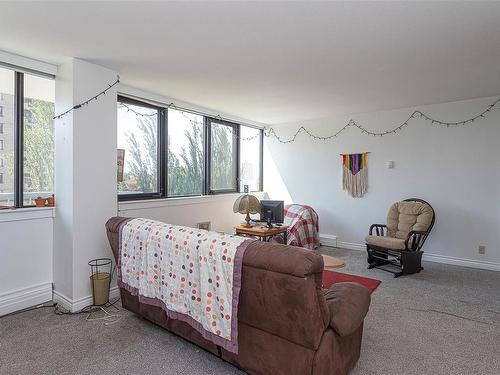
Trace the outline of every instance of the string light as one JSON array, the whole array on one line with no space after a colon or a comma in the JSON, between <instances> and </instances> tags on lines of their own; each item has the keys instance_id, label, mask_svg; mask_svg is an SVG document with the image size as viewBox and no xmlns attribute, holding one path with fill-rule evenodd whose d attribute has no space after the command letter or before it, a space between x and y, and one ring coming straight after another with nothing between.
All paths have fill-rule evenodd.
<instances>
[{"instance_id":1,"label":"string light","mask_svg":"<svg viewBox=\"0 0 500 375\"><path fill-rule=\"evenodd\" d=\"M452 127L466 126L474 124L476 120L485 118L488 113L495 109L500 101L500 97L475 116L465 120L456 122L447 122L432 118L419 110L415 110L404 122L390 130L376 132L369 130L356 122L354 119L350 119L347 124L335 133L327 136L319 136L314 134L304 126L300 126L298 130L294 133L292 137L287 139L279 136L272 127L264 127L264 136L269 138L273 137L281 143L285 144L294 142L300 133L304 132L310 137L317 140L327 141L336 138L346 130L351 127L355 127L365 134L373 136L384 136L394 134L410 123L414 119L418 117L423 119L429 122L433 125ZM120 106L140 117L148 117L157 116L158 112L163 114L170 108L178 110L181 114L193 124L200 125L201 123L192 119L180 108L176 107L174 103L170 103L167 107L149 114L141 113L124 103L120 103ZM108 87L84 102L74 106L66 111L53 117L54 120L59 119L77 109L84 107L100 97L121 81L118 75L116 81L108 85ZM239 136L239 140L248 141L259 138L260 132L253 136L244 138ZM225 121L219 114L212 117Z\"/></svg>"},{"instance_id":2,"label":"string light","mask_svg":"<svg viewBox=\"0 0 500 375\"><path fill-rule=\"evenodd\" d=\"M120 107L125 109L130 112L139 117L155 117L159 114L163 115L167 112L169 108L177 110L180 114L194 125L203 125L203 123L198 121L194 120L187 115L186 112L179 108L173 103L168 104L166 107L159 110L156 110L152 113L143 113L139 112L126 103L120 103ZM260 136L260 132L250 137L236 137L242 141L248 141L256 139ZM224 122L224 120L219 114L212 117Z\"/></svg>"},{"instance_id":3,"label":"string light","mask_svg":"<svg viewBox=\"0 0 500 375\"><path fill-rule=\"evenodd\" d=\"M75 110L83 107L89 104L94 100L98 101L97 100L100 96L105 95L108 90L109 92L109 90L120 82L120 78L121 77L117 76L116 81L110 84L108 84L108 87L103 90L86 101L76 105L64 112L60 114L53 117L54 120L59 119L69 114Z\"/></svg>"},{"instance_id":4,"label":"string light","mask_svg":"<svg viewBox=\"0 0 500 375\"><path fill-rule=\"evenodd\" d=\"M394 134L403 129L403 127L409 126L410 122L418 116L429 122L433 125L451 127L467 126L473 124L476 120L486 118L486 115L494 109L500 101L500 98L498 98L484 110L474 117L458 122L448 122L434 119L419 110L415 110L408 118L407 120L392 129L384 131L378 132L371 131L359 124L355 120L350 119L345 126L335 133L327 136L319 136L314 134L309 130L302 126L288 139L279 136L273 128L265 128L264 133L266 137L273 137L281 143L285 144L294 142L300 133L304 132L312 138L316 140L331 140L337 137L350 127L356 127L364 134L375 137L378 136L382 137L387 135Z\"/></svg>"}]
</instances>

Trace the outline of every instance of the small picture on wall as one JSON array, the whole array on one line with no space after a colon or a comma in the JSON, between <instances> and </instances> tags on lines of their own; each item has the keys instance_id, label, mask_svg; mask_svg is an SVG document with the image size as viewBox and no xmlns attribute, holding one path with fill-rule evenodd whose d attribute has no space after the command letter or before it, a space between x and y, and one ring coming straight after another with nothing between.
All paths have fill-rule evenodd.
<instances>
[{"instance_id":1,"label":"small picture on wall","mask_svg":"<svg viewBox=\"0 0 500 375\"><path fill-rule=\"evenodd\" d=\"M117 182L123 182L124 167L124 163L125 151L124 149L117 149Z\"/></svg>"}]
</instances>

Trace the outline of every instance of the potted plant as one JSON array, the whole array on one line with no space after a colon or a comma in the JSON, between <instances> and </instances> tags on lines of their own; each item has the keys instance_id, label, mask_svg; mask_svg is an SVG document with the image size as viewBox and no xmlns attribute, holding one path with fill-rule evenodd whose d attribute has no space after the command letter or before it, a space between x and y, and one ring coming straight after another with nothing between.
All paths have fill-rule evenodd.
<instances>
[{"instance_id":1,"label":"potted plant","mask_svg":"<svg viewBox=\"0 0 500 375\"><path fill-rule=\"evenodd\" d=\"M35 203L36 207L45 207L45 205L46 199L39 196L35 199Z\"/></svg>"},{"instance_id":2,"label":"potted plant","mask_svg":"<svg viewBox=\"0 0 500 375\"><path fill-rule=\"evenodd\" d=\"M50 207L54 207L55 205L55 197L53 193L52 195L47 198L47 206Z\"/></svg>"}]
</instances>

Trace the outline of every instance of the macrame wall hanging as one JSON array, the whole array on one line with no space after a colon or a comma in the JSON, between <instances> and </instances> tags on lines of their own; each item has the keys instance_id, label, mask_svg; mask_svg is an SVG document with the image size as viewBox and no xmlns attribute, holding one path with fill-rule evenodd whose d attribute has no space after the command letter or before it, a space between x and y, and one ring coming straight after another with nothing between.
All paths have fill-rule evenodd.
<instances>
[{"instance_id":1,"label":"macrame wall hanging","mask_svg":"<svg viewBox=\"0 0 500 375\"><path fill-rule=\"evenodd\" d=\"M367 153L362 153L358 154L341 154L343 163L343 174L342 179L343 189L349 192L352 197L358 198L363 196L367 192L368 186L367 163Z\"/></svg>"}]
</instances>

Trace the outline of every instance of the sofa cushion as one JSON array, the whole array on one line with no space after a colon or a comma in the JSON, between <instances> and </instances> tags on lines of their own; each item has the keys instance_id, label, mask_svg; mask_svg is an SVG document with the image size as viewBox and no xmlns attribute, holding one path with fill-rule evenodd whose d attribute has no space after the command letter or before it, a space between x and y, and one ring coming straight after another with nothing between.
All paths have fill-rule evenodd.
<instances>
[{"instance_id":1,"label":"sofa cushion","mask_svg":"<svg viewBox=\"0 0 500 375\"><path fill-rule=\"evenodd\" d=\"M409 202L404 201L395 203L390 207L387 218L387 236L406 240L409 232L413 230L418 231L426 231L429 227L432 221L434 213L431 207L427 204L419 202Z\"/></svg>"},{"instance_id":2,"label":"sofa cushion","mask_svg":"<svg viewBox=\"0 0 500 375\"><path fill-rule=\"evenodd\" d=\"M365 238L366 243L372 245L390 249L395 250L405 250L405 240L397 238L385 236L376 236L370 235Z\"/></svg>"}]
</instances>

